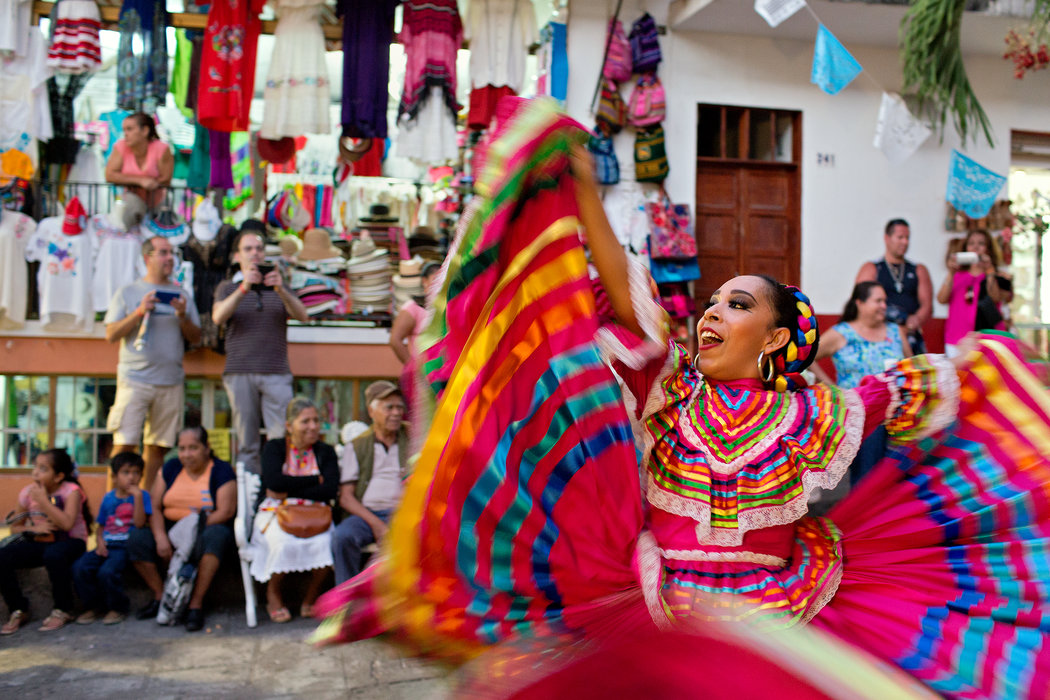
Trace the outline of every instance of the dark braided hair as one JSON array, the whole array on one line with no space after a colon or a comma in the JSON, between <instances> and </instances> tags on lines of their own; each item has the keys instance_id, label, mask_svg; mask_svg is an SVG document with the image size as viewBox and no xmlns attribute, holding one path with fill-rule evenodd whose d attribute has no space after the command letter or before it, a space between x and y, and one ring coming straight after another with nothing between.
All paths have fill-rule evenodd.
<instances>
[{"instance_id":1,"label":"dark braided hair","mask_svg":"<svg viewBox=\"0 0 1050 700\"><path fill-rule=\"evenodd\" d=\"M814 361L819 344L819 332L814 311L809 299L797 287L781 284L771 277L764 275L756 275L766 282L769 301L774 313L774 326L787 328L791 337L784 346L771 354L775 375L774 388L779 391L796 390L807 386L800 374Z\"/></svg>"}]
</instances>

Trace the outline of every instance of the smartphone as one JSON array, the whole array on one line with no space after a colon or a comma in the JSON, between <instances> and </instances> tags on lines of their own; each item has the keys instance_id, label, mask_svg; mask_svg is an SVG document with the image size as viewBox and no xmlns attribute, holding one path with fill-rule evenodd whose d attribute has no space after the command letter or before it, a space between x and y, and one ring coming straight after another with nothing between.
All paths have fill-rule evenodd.
<instances>
[{"instance_id":1,"label":"smartphone","mask_svg":"<svg viewBox=\"0 0 1050 700\"><path fill-rule=\"evenodd\" d=\"M263 278L275 269L275 264L266 262L256 266ZM257 283L252 285L252 289L256 291L261 291L272 288L262 283Z\"/></svg>"},{"instance_id":2,"label":"smartphone","mask_svg":"<svg viewBox=\"0 0 1050 700\"><path fill-rule=\"evenodd\" d=\"M977 253L969 251L960 251L955 254L955 259L956 263L962 266L966 266L976 264L980 258Z\"/></svg>"},{"instance_id":3,"label":"smartphone","mask_svg":"<svg viewBox=\"0 0 1050 700\"><path fill-rule=\"evenodd\" d=\"M158 303L170 305L173 301L181 296L180 292L175 292L159 290L155 292L155 298Z\"/></svg>"}]
</instances>

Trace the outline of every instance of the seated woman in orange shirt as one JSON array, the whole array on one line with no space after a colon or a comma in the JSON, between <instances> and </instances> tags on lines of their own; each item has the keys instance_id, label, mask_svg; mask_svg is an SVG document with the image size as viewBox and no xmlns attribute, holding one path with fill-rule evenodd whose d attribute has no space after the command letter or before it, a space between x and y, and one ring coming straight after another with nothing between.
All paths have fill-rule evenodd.
<instances>
[{"instance_id":1,"label":"seated woman in orange shirt","mask_svg":"<svg viewBox=\"0 0 1050 700\"><path fill-rule=\"evenodd\" d=\"M140 620L155 617L163 594L163 583L157 568L157 558L170 559L174 551L166 533L175 522L187 516L204 511L208 512L203 538L203 555L198 566L198 574L190 600L185 624L188 631L197 631L203 627L203 599L219 566L224 553L233 549L232 521L236 513L236 476L230 464L215 457L209 448L207 431L199 426L181 429L177 440L178 457L167 461L162 468L162 478L155 480L151 493L154 510L148 526L131 530L128 545L129 558L154 594L154 600L137 613Z\"/></svg>"},{"instance_id":2,"label":"seated woman in orange shirt","mask_svg":"<svg viewBox=\"0 0 1050 700\"><path fill-rule=\"evenodd\" d=\"M105 175L108 182L125 186L125 191L141 198L151 211L163 203L167 187L170 183L173 175L174 161L170 147L159 138L154 118L139 111L125 118L122 124L124 137L115 143L106 165Z\"/></svg>"}]
</instances>

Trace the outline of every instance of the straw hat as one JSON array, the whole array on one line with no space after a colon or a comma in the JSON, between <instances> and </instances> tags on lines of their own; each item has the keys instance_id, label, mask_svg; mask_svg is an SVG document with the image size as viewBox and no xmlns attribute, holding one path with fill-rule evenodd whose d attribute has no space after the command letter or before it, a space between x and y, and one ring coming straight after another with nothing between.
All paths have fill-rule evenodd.
<instances>
[{"instance_id":1,"label":"straw hat","mask_svg":"<svg viewBox=\"0 0 1050 700\"><path fill-rule=\"evenodd\" d=\"M287 258L295 258L303 248L303 243L297 236L291 235L281 237L278 243L281 255Z\"/></svg>"},{"instance_id":2,"label":"straw hat","mask_svg":"<svg viewBox=\"0 0 1050 700\"><path fill-rule=\"evenodd\" d=\"M367 263L367 269L371 269L376 266L375 263L382 263L378 269L383 269L386 265L386 251L377 249L375 243L369 238L362 238L353 241L351 248L351 257L347 264L348 269L355 268L350 271L365 271L365 266Z\"/></svg>"},{"instance_id":3,"label":"straw hat","mask_svg":"<svg viewBox=\"0 0 1050 700\"><path fill-rule=\"evenodd\" d=\"M373 224L379 224L398 223L400 219L391 215L389 206L382 204L374 204L370 206L369 215L365 217L360 217L359 221L362 223Z\"/></svg>"},{"instance_id":4,"label":"straw hat","mask_svg":"<svg viewBox=\"0 0 1050 700\"><path fill-rule=\"evenodd\" d=\"M302 250L298 254L298 259L302 261L310 261L341 257L339 249L332 245L329 234L326 230L318 228L311 228L304 232Z\"/></svg>"},{"instance_id":5,"label":"straw hat","mask_svg":"<svg viewBox=\"0 0 1050 700\"><path fill-rule=\"evenodd\" d=\"M399 273L401 277L420 277L424 261L421 257L416 256L408 260L399 260Z\"/></svg>"}]
</instances>

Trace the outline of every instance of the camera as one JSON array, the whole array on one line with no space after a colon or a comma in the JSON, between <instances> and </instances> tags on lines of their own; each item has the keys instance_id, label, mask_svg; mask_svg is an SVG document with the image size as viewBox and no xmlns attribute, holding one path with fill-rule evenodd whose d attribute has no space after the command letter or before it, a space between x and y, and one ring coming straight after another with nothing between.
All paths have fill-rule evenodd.
<instances>
[{"instance_id":1,"label":"camera","mask_svg":"<svg viewBox=\"0 0 1050 700\"><path fill-rule=\"evenodd\" d=\"M264 279L268 274L276 269L275 265L269 262L265 262L258 265L257 269ZM272 288L263 283L257 283L252 285L252 289L256 291L261 291Z\"/></svg>"},{"instance_id":2,"label":"camera","mask_svg":"<svg viewBox=\"0 0 1050 700\"><path fill-rule=\"evenodd\" d=\"M979 261L979 257L977 253L969 251L960 251L955 254L955 260L958 265L963 266L967 266L975 264Z\"/></svg>"}]
</instances>

